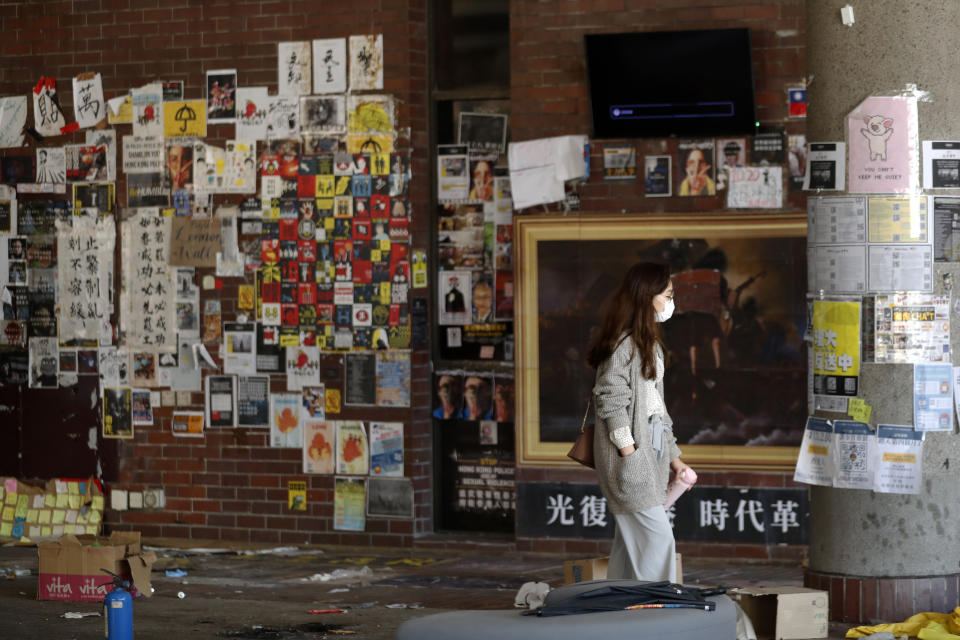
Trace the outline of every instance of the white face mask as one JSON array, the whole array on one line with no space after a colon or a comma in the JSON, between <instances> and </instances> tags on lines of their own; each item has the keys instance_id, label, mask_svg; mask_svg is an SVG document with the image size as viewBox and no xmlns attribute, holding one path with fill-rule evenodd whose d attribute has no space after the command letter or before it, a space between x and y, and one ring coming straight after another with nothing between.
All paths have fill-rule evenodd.
<instances>
[{"instance_id":1,"label":"white face mask","mask_svg":"<svg viewBox=\"0 0 960 640\"><path fill-rule=\"evenodd\" d=\"M663 312L655 310L655 318L657 322L664 322L672 317L675 308L675 304L672 298L666 301Z\"/></svg>"}]
</instances>

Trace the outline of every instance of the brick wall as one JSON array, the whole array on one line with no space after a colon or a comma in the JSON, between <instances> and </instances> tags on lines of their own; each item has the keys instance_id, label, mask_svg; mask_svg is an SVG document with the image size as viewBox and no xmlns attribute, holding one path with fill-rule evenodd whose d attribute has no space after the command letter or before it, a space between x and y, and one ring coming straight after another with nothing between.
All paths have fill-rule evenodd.
<instances>
[{"instance_id":1,"label":"brick wall","mask_svg":"<svg viewBox=\"0 0 960 640\"><path fill-rule=\"evenodd\" d=\"M413 180L411 186L411 249L427 249L429 239L428 168L426 2L422 0L341 0L319 3L290 0L94 0L6 2L0 18L0 95L26 95L41 76L55 77L65 115L72 120L71 77L88 70L101 73L106 99L156 79L184 80L186 98L204 98L205 70L237 68L240 86L264 86L277 93L277 42L383 33L385 57L384 91L397 99L399 127L409 127ZM135 440L121 444L115 456L102 447L100 456L107 488L164 488L167 499L166 509L107 513L106 524L113 528L137 528L145 535L288 543L323 543L409 545L414 534L432 530L431 455L430 419L427 411L346 409L336 418L403 421L405 428L405 476L413 480L417 499L414 520L368 520L365 532L354 534L332 531L333 478L329 476L303 476L300 450L269 448L266 430L208 431L206 437L193 443L170 435L171 407L156 409L153 427L137 427ZM429 358L425 349L413 352L412 403L417 407L429 406ZM308 512L297 516L286 510L288 480L308 481ZM232 321L236 315L237 279L227 279L222 291L201 293L221 297L223 321ZM210 125L207 141L221 146L234 133L231 125ZM82 133L45 140L45 146L82 142ZM188 409L202 409L203 395L194 393ZM342 369L342 357L332 356L324 364ZM277 376L272 391L285 391L283 381ZM130 134L130 125L119 125L118 137ZM32 153L36 143L28 138L29 148L10 152ZM239 202L219 195L214 203ZM116 193L126 193L121 175ZM69 391L47 392L50 400ZM52 429L49 440L56 442L59 433ZM198 269L198 282L208 271ZM89 417L97 425L96 410Z\"/></svg>"},{"instance_id":2,"label":"brick wall","mask_svg":"<svg viewBox=\"0 0 960 640\"><path fill-rule=\"evenodd\" d=\"M805 2L801 0L768 0L762 3L733 0L679 0L672 2L652 0L511 0L511 140L520 141L556 135L591 133L590 107L583 39L584 34L748 27L751 31L757 111L760 125L783 125L789 133L805 133L804 120L787 118L787 88L805 85ZM644 198L642 180L611 182L602 181L602 156L604 143L636 143L639 166L644 154L676 155L677 141L669 137L632 140L591 140L591 179L579 188L583 213L630 213L711 212L724 209L724 197ZM694 555L778 559L796 559L804 554L804 548L755 545L681 543L678 550ZM765 487L793 487L792 473L700 472L700 486ZM606 553L610 542L578 539L520 539L517 548L589 555ZM517 472L517 482L594 482L592 472L520 468ZM805 195L793 191L785 203L785 209L805 209ZM624 78L624 82L642 82L643 78Z\"/></svg>"}]
</instances>

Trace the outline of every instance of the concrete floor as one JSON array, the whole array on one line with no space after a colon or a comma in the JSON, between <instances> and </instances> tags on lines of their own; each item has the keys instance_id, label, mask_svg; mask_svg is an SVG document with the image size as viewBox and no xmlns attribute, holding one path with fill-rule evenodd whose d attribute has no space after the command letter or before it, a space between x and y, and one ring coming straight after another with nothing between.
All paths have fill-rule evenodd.
<instances>
[{"instance_id":1,"label":"concrete floor","mask_svg":"<svg viewBox=\"0 0 960 640\"><path fill-rule=\"evenodd\" d=\"M277 639L336 638L392 639L398 626L407 619L453 609L511 609L516 592L525 581L543 581L555 587L563 584L563 561L569 558L551 554L504 553L501 549L461 551L327 547L236 549L211 542L144 541L155 548L160 557L152 573L154 596L134 602L135 636L138 640L247 639ZM0 547L0 640L99 640L104 638L104 618L63 619L64 612L101 612L100 604L37 601L37 549L30 547ZM685 584L737 586L801 585L803 571L795 565L745 563L684 558ZM829 638L842 638L849 625L832 625ZM181 569L188 574L179 578L165 577L166 569ZM344 613L310 613L310 611L344 608Z\"/></svg>"}]
</instances>

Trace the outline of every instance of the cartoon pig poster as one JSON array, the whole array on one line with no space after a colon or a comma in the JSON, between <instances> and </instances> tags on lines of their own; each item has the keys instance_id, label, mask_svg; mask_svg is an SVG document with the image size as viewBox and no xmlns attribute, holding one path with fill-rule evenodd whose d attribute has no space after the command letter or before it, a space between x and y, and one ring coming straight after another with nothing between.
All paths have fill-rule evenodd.
<instances>
[{"instance_id":1,"label":"cartoon pig poster","mask_svg":"<svg viewBox=\"0 0 960 640\"><path fill-rule=\"evenodd\" d=\"M849 151L848 190L853 193L912 193L920 187L920 149L918 141L917 99L914 95L893 97L870 97L863 101L847 118L847 139Z\"/></svg>"}]
</instances>

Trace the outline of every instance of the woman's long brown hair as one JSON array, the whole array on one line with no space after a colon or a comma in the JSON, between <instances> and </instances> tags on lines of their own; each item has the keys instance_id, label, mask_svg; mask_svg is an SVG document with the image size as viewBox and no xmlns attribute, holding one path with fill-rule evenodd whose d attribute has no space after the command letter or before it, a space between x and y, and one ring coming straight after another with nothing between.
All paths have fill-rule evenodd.
<instances>
[{"instance_id":1,"label":"woman's long brown hair","mask_svg":"<svg viewBox=\"0 0 960 640\"><path fill-rule=\"evenodd\" d=\"M611 356L624 333L633 338L642 362L641 374L647 379L652 379L656 376L654 346L661 343L659 324L656 320L652 299L668 287L670 275L667 265L645 262L634 264L627 272L620 286L607 302L604 310L602 323L592 342L587 355L587 363L595 369Z\"/></svg>"}]
</instances>

